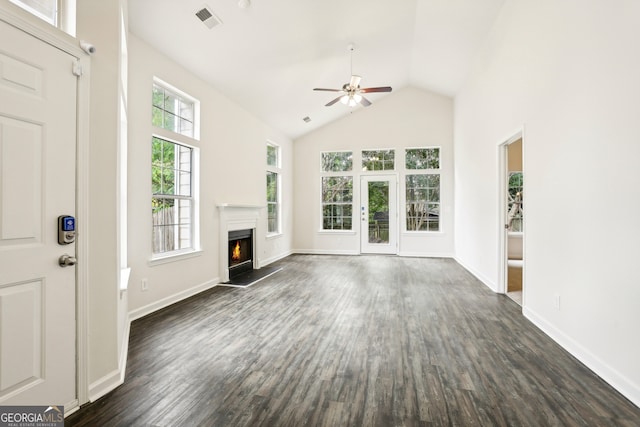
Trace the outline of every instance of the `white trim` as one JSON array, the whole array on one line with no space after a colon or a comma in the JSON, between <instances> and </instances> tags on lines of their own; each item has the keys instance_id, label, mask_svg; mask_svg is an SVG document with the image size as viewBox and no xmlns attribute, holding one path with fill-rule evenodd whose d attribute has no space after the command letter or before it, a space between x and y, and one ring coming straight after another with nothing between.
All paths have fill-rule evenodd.
<instances>
[{"instance_id":1,"label":"white trim","mask_svg":"<svg viewBox=\"0 0 640 427\"><path fill-rule=\"evenodd\" d=\"M528 307L523 307L523 314L528 319L537 327L600 377L637 406L640 406L640 385L632 382L614 368L610 366L579 343L554 326Z\"/></svg>"},{"instance_id":2,"label":"white trim","mask_svg":"<svg viewBox=\"0 0 640 427\"><path fill-rule=\"evenodd\" d=\"M80 406L89 400L89 380L88 299L89 255L90 227L89 202L90 198L89 191L90 173L89 168L90 142L90 82L91 62L89 56L85 55L78 59L83 69L83 75L78 78L77 107L78 120L77 127L77 147L76 170L77 179L76 186L77 196L76 213L81 222L78 227L83 227L83 232L78 234L76 251L78 259L85 260L77 264L77 303L77 317L76 322L77 326L77 396Z\"/></svg>"},{"instance_id":3,"label":"white trim","mask_svg":"<svg viewBox=\"0 0 640 427\"><path fill-rule=\"evenodd\" d=\"M89 385L89 401L94 402L119 386L124 382L122 373L120 369L116 369L94 382Z\"/></svg>"},{"instance_id":4,"label":"white trim","mask_svg":"<svg viewBox=\"0 0 640 427\"><path fill-rule=\"evenodd\" d=\"M201 250L194 250L190 249L188 250L175 251L164 253L163 252L164 256L159 256L153 257L148 260L148 265L151 267L164 264L180 261L186 259L197 257L202 255L203 251Z\"/></svg>"},{"instance_id":5,"label":"white trim","mask_svg":"<svg viewBox=\"0 0 640 427\"><path fill-rule=\"evenodd\" d=\"M459 264L466 270L478 279L482 283L492 290L493 292L498 293L497 288L497 284L492 281L485 276L484 275L463 262L461 259L454 255L454 260Z\"/></svg>"},{"instance_id":6,"label":"white trim","mask_svg":"<svg viewBox=\"0 0 640 427\"><path fill-rule=\"evenodd\" d=\"M260 264L261 266L265 266L285 258L293 254L293 252L291 251L286 251L285 253L261 260Z\"/></svg>"},{"instance_id":7,"label":"white trim","mask_svg":"<svg viewBox=\"0 0 640 427\"><path fill-rule=\"evenodd\" d=\"M359 250L334 250L312 249L297 249L292 251L292 253L297 254L322 255L360 255Z\"/></svg>"},{"instance_id":8,"label":"white trim","mask_svg":"<svg viewBox=\"0 0 640 427\"><path fill-rule=\"evenodd\" d=\"M508 164L507 151L509 145L521 139L523 151L522 150L523 163L522 172L524 176L524 124L520 129L516 131L497 145L497 162L498 166L497 171L498 192L497 196L498 204L497 228L498 234L498 246L497 251L498 261L497 282L494 291L503 294L507 293L508 286L507 282L508 276L508 268L507 261L508 255L507 240L510 233L505 227L507 220L507 200L506 191L508 183ZM522 305L524 306L526 301L525 290L525 275L523 269L523 301ZM522 258L525 259L524 246L524 233L522 233L523 237L523 253ZM524 229L524 223L527 218L523 218L523 231Z\"/></svg>"},{"instance_id":9,"label":"white trim","mask_svg":"<svg viewBox=\"0 0 640 427\"><path fill-rule=\"evenodd\" d=\"M321 229L317 231L318 234L331 235L354 235L358 234L357 231L353 230L343 230L337 229L333 230L329 229Z\"/></svg>"},{"instance_id":10,"label":"white trim","mask_svg":"<svg viewBox=\"0 0 640 427\"><path fill-rule=\"evenodd\" d=\"M429 258L444 258L455 259L455 255L451 252L412 252L402 251L398 253L398 256L403 257L408 257Z\"/></svg>"},{"instance_id":11,"label":"white trim","mask_svg":"<svg viewBox=\"0 0 640 427\"><path fill-rule=\"evenodd\" d=\"M130 322L138 319L190 297L214 287L221 281L217 278L214 278L201 284L179 292L152 303L129 312L129 318Z\"/></svg>"}]
</instances>

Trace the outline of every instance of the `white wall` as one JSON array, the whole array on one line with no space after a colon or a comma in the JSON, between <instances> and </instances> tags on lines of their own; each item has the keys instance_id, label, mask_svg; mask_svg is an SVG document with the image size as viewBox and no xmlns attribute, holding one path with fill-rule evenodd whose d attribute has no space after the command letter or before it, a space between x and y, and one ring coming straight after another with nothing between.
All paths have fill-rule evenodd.
<instances>
[{"instance_id":1,"label":"white wall","mask_svg":"<svg viewBox=\"0 0 640 427\"><path fill-rule=\"evenodd\" d=\"M129 265L132 270L129 291L129 307L133 317L138 317L183 297L218 283L219 275L219 214L216 205L226 203L266 206L266 145L268 140L281 146L282 158L283 235L276 237L258 236L260 252L258 257L262 265L290 254L292 230L292 149L290 140L223 96L216 90L130 33L129 48L129 223ZM151 91L154 76L198 99L201 104L201 138L195 145L200 148L200 234L202 250L197 256L159 265L151 265L151 168ZM149 291L142 292L140 283L143 278L148 280ZM265 223L261 229L266 230L266 208L262 214Z\"/></svg>"},{"instance_id":2,"label":"white wall","mask_svg":"<svg viewBox=\"0 0 640 427\"><path fill-rule=\"evenodd\" d=\"M640 342L637 338L640 321L640 285L633 267L640 257L640 224L637 219L640 208L638 160L640 153L637 124L640 113L640 52L636 46L640 36L640 3L631 0L599 1L508 0L466 86L455 99L455 245L457 258L494 290L498 283L498 146L524 126L525 240L524 314L634 402L640 405ZM560 309L554 306L559 295Z\"/></svg>"},{"instance_id":3,"label":"white wall","mask_svg":"<svg viewBox=\"0 0 640 427\"><path fill-rule=\"evenodd\" d=\"M404 149L414 147L441 146L441 233L400 233L399 254L421 256L453 256L453 169L452 102L450 98L412 87L407 87L378 100L372 99L374 104L366 109L360 108L347 117L327 125L296 140L294 144L294 215L295 219L294 238L294 247L298 252L315 253L338 253L355 254L360 252L360 241L357 217L354 223L356 230L351 233L321 232L321 197L320 152L325 151L339 151L352 150L354 154L354 208L359 207L359 179L361 167L360 150L365 149L385 149L394 148L396 152L396 169L400 174L400 192L404 192ZM336 104L333 108L348 108L340 104ZM401 204L398 212L403 212L404 208Z\"/></svg>"}]
</instances>

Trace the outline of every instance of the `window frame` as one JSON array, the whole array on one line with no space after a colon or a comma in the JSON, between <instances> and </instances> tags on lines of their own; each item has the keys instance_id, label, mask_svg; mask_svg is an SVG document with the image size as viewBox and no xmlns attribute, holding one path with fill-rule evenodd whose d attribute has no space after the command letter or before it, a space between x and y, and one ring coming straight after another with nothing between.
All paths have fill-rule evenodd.
<instances>
[{"instance_id":1,"label":"window frame","mask_svg":"<svg viewBox=\"0 0 640 427\"><path fill-rule=\"evenodd\" d=\"M337 234L344 233L353 234L356 230L354 229L355 207L354 203L356 199L355 194L356 189L355 186L354 155L353 150L334 150L330 151L320 151L320 178L319 182L320 216L319 232L324 233ZM345 178L351 181L351 201L343 203L330 202L326 202L323 192L325 178ZM337 206L338 205L344 206L348 205L351 209L351 214L350 219L351 227L347 229L343 228L324 228L325 222L325 209L327 205ZM349 166L343 170L325 170L323 167L323 155L328 153L347 153L351 157ZM343 216L341 218L347 218Z\"/></svg>"},{"instance_id":2,"label":"window frame","mask_svg":"<svg viewBox=\"0 0 640 427\"><path fill-rule=\"evenodd\" d=\"M154 76L151 94L151 119L152 127L156 129L162 129L176 135L192 140L199 141L200 139L200 104L199 100L174 86ZM154 108L160 108L154 102L153 95L156 86L162 88L165 92L169 92L176 99L181 102L191 104L193 111L192 126L193 134L186 134L167 127L154 125L153 123L154 115ZM164 108L161 111L171 113L177 118L181 120L187 120L187 119Z\"/></svg>"},{"instance_id":3,"label":"window frame","mask_svg":"<svg viewBox=\"0 0 640 427\"><path fill-rule=\"evenodd\" d=\"M360 150L360 157L361 172L367 174L377 174L384 173L393 172L397 170L397 166L396 161L397 159L396 154L397 148L377 148L375 149L364 149ZM365 169L365 156L364 154L370 152L391 152L393 157L391 161L393 162L393 168L389 169L384 167L384 163L390 161L389 159L383 159L378 161L382 163L383 167L382 169Z\"/></svg>"},{"instance_id":4,"label":"window frame","mask_svg":"<svg viewBox=\"0 0 640 427\"><path fill-rule=\"evenodd\" d=\"M403 216L403 233L414 234L434 234L443 232L442 213L442 164L442 146L422 146L420 147L405 147L403 155L404 159L403 166L404 171L403 190L404 213ZM434 204L438 204L438 230L414 230L408 229L408 203L407 194L408 190L407 183L407 179L411 176L429 176L431 175L438 176L438 202L434 202L428 199L424 201L427 205ZM411 169L407 167L407 152L410 150L429 150L432 149L438 149L438 168L429 168Z\"/></svg>"},{"instance_id":5,"label":"window frame","mask_svg":"<svg viewBox=\"0 0 640 427\"><path fill-rule=\"evenodd\" d=\"M280 146L270 141L267 141L266 164L266 177L270 174L275 174L276 178L276 201L270 201L268 195L268 189L265 195L267 206L267 237L277 236L282 234L281 215L282 208L281 189L281 174L282 170L281 165L281 153L282 151ZM270 224L270 205L276 205L276 231L269 230ZM275 164L269 164L269 147L275 148ZM267 190L269 182L267 177L267 179Z\"/></svg>"},{"instance_id":6,"label":"window frame","mask_svg":"<svg viewBox=\"0 0 640 427\"><path fill-rule=\"evenodd\" d=\"M55 15L52 20L50 16L48 16L37 9L21 0L9 0L10 3L52 26L61 30L73 37L76 37L76 0L55 0L56 6Z\"/></svg>"},{"instance_id":7,"label":"window frame","mask_svg":"<svg viewBox=\"0 0 640 427\"><path fill-rule=\"evenodd\" d=\"M149 106L152 112L154 106L153 97L153 87L159 86L193 103L193 137L176 132L172 129L155 126L153 122L153 115L148 119L152 130L150 147L152 150L154 138L191 149L190 181L191 195L187 196L176 194L156 194L150 184L150 199L161 199L190 200L190 216L189 233L191 242L190 247L161 252L154 252L154 238L156 225L153 224L153 214L149 217L151 234L150 265L155 265L180 259L186 256L192 256L201 252L200 241L200 221L199 214L200 194L199 190L200 182L200 150L199 146L200 126L199 116L200 108L200 102L195 98L155 77L154 76L151 91L151 97ZM151 154L150 156L150 162L154 162ZM154 164L150 164L152 172Z\"/></svg>"}]
</instances>

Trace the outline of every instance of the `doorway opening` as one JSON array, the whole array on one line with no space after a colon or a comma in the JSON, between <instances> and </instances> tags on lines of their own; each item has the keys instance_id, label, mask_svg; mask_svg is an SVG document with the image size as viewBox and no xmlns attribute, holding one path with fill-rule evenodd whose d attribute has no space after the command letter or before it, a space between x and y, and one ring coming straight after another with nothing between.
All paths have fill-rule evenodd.
<instances>
[{"instance_id":1,"label":"doorway opening","mask_svg":"<svg viewBox=\"0 0 640 427\"><path fill-rule=\"evenodd\" d=\"M501 162L502 177L500 185L501 216L503 227L501 227L501 257L502 261L501 288L503 293L522 306L524 297L524 269L525 265L524 248L524 199L523 144L522 131L501 145Z\"/></svg>"},{"instance_id":2,"label":"doorway opening","mask_svg":"<svg viewBox=\"0 0 640 427\"><path fill-rule=\"evenodd\" d=\"M392 254L397 254L398 221L397 216L397 177L393 175L361 176L360 198L361 202L360 206L361 228L361 253Z\"/></svg>"}]
</instances>

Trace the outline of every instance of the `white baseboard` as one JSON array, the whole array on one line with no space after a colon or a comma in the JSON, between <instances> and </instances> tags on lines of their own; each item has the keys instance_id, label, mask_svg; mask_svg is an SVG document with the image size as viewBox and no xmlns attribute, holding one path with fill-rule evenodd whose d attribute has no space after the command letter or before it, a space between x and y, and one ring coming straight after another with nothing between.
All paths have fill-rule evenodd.
<instances>
[{"instance_id":1,"label":"white baseboard","mask_svg":"<svg viewBox=\"0 0 640 427\"><path fill-rule=\"evenodd\" d=\"M118 369L113 371L97 381L89 385L88 396L90 402L94 402L124 383L125 377L130 331L131 320L127 319L124 331L122 337L121 350L118 362Z\"/></svg>"},{"instance_id":2,"label":"white baseboard","mask_svg":"<svg viewBox=\"0 0 640 427\"><path fill-rule=\"evenodd\" d=\"M276 256L275 256L262 260L260 260L260 267L263 267L287 257L288 256L293 254L293 252L292 251L288 251L284 253Z\"/></svg>"},{"instance_id":3,"label":"white baseboard","mask_svg":"<svg viewBox=\"0 0 640 427\"><path fill-rule=\"evenodd\" d=\"M498 289L497 284L492 281L482 274L467 265L457 257L454 257L454 260L474 276L481 282L491 289L493 292L498 293Z\"/></svg>"},{"instance_id":4,"label":"white baseboard","mask_svg":"<svg viewBox=\"0 0 640 427\"><path fill-rule=\"evenodd\" d=\"M129 313L129 320L132 321L136 320L161 309L214 287L220 283L220 278L214 278L214 279L164 298L155 302L131 311Z\"/></svg>"},{"instance_id":5,"label":"white baseboard","mask_svg":"<svg viewBox=\"0 0 640 427\"><path fill-rule=\"evenodd\" d=\"M292 252L295 254L319 255L357 255L361 254L357 251L349 250L329 250L307 249L297 249Z\"/></svg>"},{"instance_id":6,"label":"white baseboard","mask_svg":"<svg viewBox=\"0 0 640 427\"><path fill-rule=\"evenodd\" d=\"M633 403L640 408L640 385L631 382L616 370L600 359L585 348L580 344L548 322L531 309L524 307L523 312L524 316L532 322L537 327L565 349L602 379L609 384Z\"/></svg>"},{"instance_id":7,"label":"white baseboard","mask_svg":"<svg viewBox=\"0 0 640 427\"><path fill-rule=\"evenodd\" d=\"M429 258L454 258L454 255L452 253L438 252L431 253L417 252L410 252L402 251L398 253L398 256L402 257L406 257Z\"/></svg>"},{"instance_id":8,"label":"white baseboard","mask_svg":"<svg viewBox=\"0 0 640 427\"><path fill-rule=\"evenodd\" d=\"M121 369L117 369L98 380L94 382L89 385L89 401L93 402L105 395L119 386L124 382L123 373L119 370Z\"/></svg>"}]
</instances>

